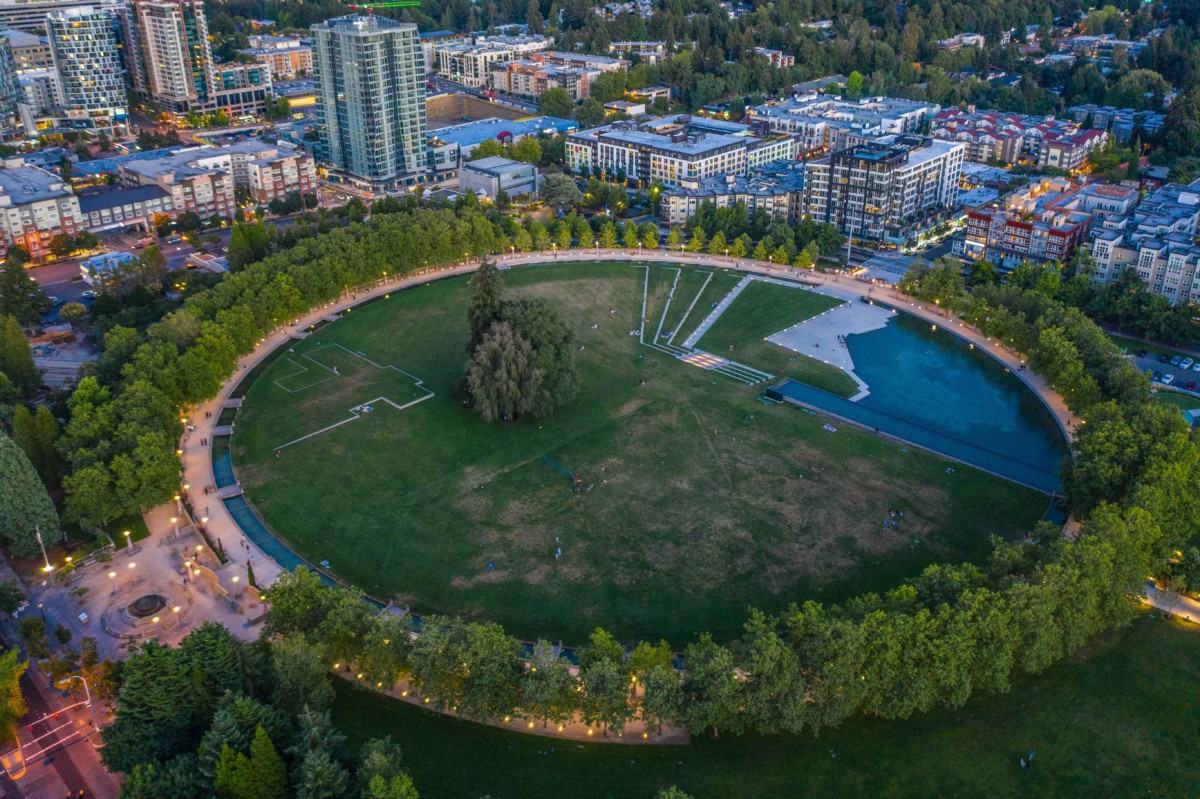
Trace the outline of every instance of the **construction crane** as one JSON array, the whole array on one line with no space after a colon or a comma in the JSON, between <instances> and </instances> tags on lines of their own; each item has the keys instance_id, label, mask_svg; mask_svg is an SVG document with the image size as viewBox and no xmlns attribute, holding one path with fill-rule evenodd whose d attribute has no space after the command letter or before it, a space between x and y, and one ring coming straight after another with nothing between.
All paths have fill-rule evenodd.
<instances>
[{"instance_id":1,"label":"construction crane","mask_svg":"<svg viewBox=\"0 0 1200 799\"><path fill-rule=\"evenodd\" d=\"M419 0L385 0L381 2L374 2L358 4L348 4L348 8L358 11L365 10L368 15L371 15L375 9L407 7L416 7L420 5Z\"/></svg>"}]
</instances>

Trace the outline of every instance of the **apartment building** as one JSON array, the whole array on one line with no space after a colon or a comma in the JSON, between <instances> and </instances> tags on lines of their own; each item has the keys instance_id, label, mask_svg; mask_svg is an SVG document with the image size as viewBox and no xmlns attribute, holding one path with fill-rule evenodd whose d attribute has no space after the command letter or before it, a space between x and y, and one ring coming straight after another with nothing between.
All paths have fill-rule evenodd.
<instances>
[{"instance_id":1,"label":"apartment building","mask_svg":"<svg viewBox=\"0 0 1200 799\"><path fill-rule=\"evenodd\" d=\"M138 54L126 64L133 74L130 82L134 90L148 97L162 110L178 113L205 112L214 107L212 82L213 64L207 21L202 0L130 0L128 13L122 15L127 46Z\"/></svg>"},{"instance_id":2,"label":"apartment building","mask_svg":"<svg viewBox=\"0 0 1200 799\"><path fill-rule=\"evenodd\" d=\"M672 48L664 41L619 41L610 43L608 50L610 54L619 57L628 57L635 54L642 62L652 65L656 64L670 56Z\"/></svg>"},{"instance_id":3,"label":"apartment building","mask_svg":"<svg viewBox=\"0 0 1200 799\"><path fill-rule=\"evenodd\" d=\"M175 212L191 211L206 219L214 215L229 219L234 218L236 207L234 191L237 185L247 186L254 201L265 204L275 199L284 199L292 192L311 193L317 189L314 161L300 149L285 143L268 144L255 139L221 147L205 146L182 149L160 158L125 161L119 165L120 180L125 187L156 186L171 196L171 205Z\"/></svg>"},{"instance_id":4,"label":"apartment building","mask_svg":"<svg viewBox=\"0 0 1200 799\"><path fill-rule=\"evenodd\" d=\"M1200 246L1196 242L1197 226L1200 222L1200 179L1189 184L1167 184L1147 196L1128 214L1114 215L1099 222L1093 232L1092 253L1094 264L1093 279L1104 283L1113 282L1125 269L1134 268L1148 289L1175 304L1200 303Z\"/></svg>"},{"instance_id":5,"label":"apartment building","mask_svg":"<svg viewBox=\"0 0 1200 799\"><path fill-rule=\"evenodd\" d=\"M437 72L438 63L437 58L437 50L443 47L454 45L471 44L471 39L470 35L447 30L439 30L419 34L418 38L422 52L424 68L426 74Z\"/></svg>"},{"instance_id":6,"label":"apartment building","mask_svg":"<svg viewBox=\"0 0 1200 799\"><path fill-rule=\"evenodd\" d=\"M528 196L536 199L540 180L536 166L502 157L496 156L465 163L459 172L459 187L461 192L474 191L478 196L495 199L500 191L504 191L509 197Z\"/></svg>"},{"instance_id":7,"label":"apartment building","mask_svg":"<svg viewBox=\"0 0 1200 799\"><path fill-rule=\"evenodd\" d=\"M921 227L924 221L947 211L954 204L959 188L959 180L966 149L962 143L905 135L880 137L868 143L835 152L807 164L804 193L804 214L820 222L833 224L843 233L871 240L902 240Z\"/></svg>"},{"instance_id":8,"label":"apartment building","mask_svg":"<svg viewBox=\"0 0 1200 799\"><path fill-rule=\"evenodd\" d=\"M781 51L760 47L756 47L754 52L768 59L772 67L778 69L789 68L795 65L795 56L787 55Z\"/></svg>"},{"instance_id":9,"label":"apartment building","mask_svg":"<svg viewBox=\"0 0 1200 799\"><path fill-rule=\"evenodd\" d=\"M591 84L603 73L597 70L562 67L531 60L494 62L489 69L488 86L493 90L536 99L548 89L559 88L566 90L574 100L579 101L588 97Z\"/></svg>"},{"instance_id":10,"label":"apartment building","mask_svg":"<svg viewBox=\"0 0 1200 799\"><path fill-rule=\"evenodd\" d=\"M1128 142L1141 135L1143 139L1155 137L1160 131L1165 122L1165 115L1149 111L1086 104L1069 108L1068 112L1075 121L1085 124L1090 123L1091 127L1108 131L1110 135L1120 142Z\"/></svg>"},{"instance_id":11,"label":"apartment building","mask_svg":"<svg viewBox=\"0 0 1200 799\"><path fill-rule=\"evenodd\" d=\"M305 37L297 35L257 35L248 37L251 46L238 52L253 58L267 67L272 81L288 80L311 73L313 65L313 59L311 42Z\"/></svg>"},{"instance_id":12,"label":"apartment building","mask_svg":"<svg viewBox=\"0 0 1200 799\"><path fill-rule=\"evenodd\" d=\"M1062 262L1068 259L1077 247L1085 242L1093 220L1093 214L1087 210L1089 195L1080 196L1082 185L1063 178L1044 178L1007 197L1003 206L979 208L967 213L965 231L953 240L952 251L961 257L989 260L1007 271L1025 262Z\"/></svg>"},{"instance_id":13,"label":"apartment building","mask_svg":"<svg viewBox=\"0 0 1200 799\"><path fill-rule=\"evenodd\" d=\"M49 245L53 237L60 234L76 236L84 227L78 199L59 177L38 167L22 165L0 167L0 244L6 252L9 247L16 245L26 248L36 262L49 255Z\"/></svg>"},{"instance_id":14,"label":"apartment building","mask_svg":"<svg viewBox=\"0 0 1200 799\"><path fill-rule=\"evenodd\" d=\"M813 154L842 150L867 143L875 137L916 132L939 111L940 105L887 97L864 98L858 101L849 101L833 96L817 94L800 94L786 100L752 107L747 111L746 122L764 126L773 133L793 135L799 139L801 152Z\"/></svg>"},{"instance_id":15,"label":"apartment building","mask_svg":"<svg viewBox=\"0 0 1200 799\"><path fill-rule=\"evenodd\" d=\"M9 40L5 35L0 35L0 128L13 124L17 118L18 110L18 103L21 97L21 88Z\"/></svg>"},{"instance_id":16,"label":"apartment building","mask_svg":"<svg viewBox=\"0 0 1200 799\"><path fill-rule=\"evenodd\" d=\"M425 142L426 118L423 60L415 26L374 15L338 17L313 26L314 68L318 92L317 117L321 132L317 155L336 175L374 190L413 183L416 174L425 171L427 162Z\"/></svg>"},{"instance_id":17,"label":"apartment building","mask_svg":"<svg viewBox=\"0 0 1200 799\"><path fill-rule=\"evenodd\" d=\"M726 174L743 175L750 166L796 156L795 138L788 136L774 136L766 139L751 135L750 127L742 124L682 115L673 115L637 123L625 121L568 135L566 143L567 164L575 171L583 167L610 175L623 173L628 180L644 185L657 182L667 187L682 186L696 187L706 177Z\"/></svg>"},{"instance_id":18,"label":"apartment building","mask_svg":"<svg viewBox=\"0 0 1200 799\"><path fill-rule=\"evenodd\" d=\"M35 71L53 67L53 57L48 39L43 35L32 34L28 32L15 29L0 30L0 38L7 39L15 68L18 74L28 71Z\"/></svg>"},{"instance_id":19,"label":"apartment building","mask_svg":"<svg viewBox=\"0 0 1200 799\"><path fill-rule=\"evenodd\" d=\"M482 88L488 85L492 64L522 59L530 55L547 49L553 45L553 39L545 36L479 36L472 45L467 43L441 46L436 49L437 71L442 77L467 86Z\"/></svg>"},{"instance_id":20,"label":"apartment building","mask_svg":"<svg viewBox=\"0 0 1200 799\"><path fill-rule=\"evenodd\" d=\"M1087 130L1071 135L1057 135L1047 134L1043 139L1037 155L1037 165L1041 168L1055 168L1070 172L1074 172L1082 169L1093 152L1104 147L1108 139L1108 134L1102 130Z\"/></svg>"},{"instance_id":21,"label":"apartment building","mask_svg":"<svg viewBox=\"0 0 1200 799\"><path fill-rule=\"evenodd\" d=\"M46 18L47 36L61 89L59 98L64 119L57 121L67 127L84 128L109 134L123 133L127 116L125 87L117 37L114 28L112 15L106 10L97 10L92 7L80 7L51 12Z\"/></svg>"},{"instance_id":22,"label":"apartment building","mask_svg":"<svg viewBox=\"0 0 1200 799\"><path fill-rule=\"evenodd\" d=\"M940 111L930 122L931 136L963 142L967 147L967 160L978 163L987 163L990 159L1014 164L1024 159L1036 163L1040 157L1044 142L1071 138L1082 131L1076 121L988 111L978 112L956 108L948 108Z\"/></svg>"},{"instance_id":23,"label":"apartment building","mask_svg":"<svg viewBox=\"0 0 1200 799\"><path fill-rule=\"evenodd\" d=\"M117 230L137 226L148 233L154 229L157 218L173 216L176 211L171 193L156 185L147 185L130 188L123 188L80 197L79 203L85 226L92 231Z\"/></svg>"},{"instance_id":24,"label":"apartment building","mask_svg":"<svg viewBox=\"0 0 1200 799\"><path fill-rule=\"evenodd\" d=\"M755 214L766 214L770 219L796 223L802 218L805 171L804 161L784 160L748 170L746 175L718 175L702 179L695 188L678 186L665 189L660 196L659 219L665 225L681 225L691 218L702 204L709 203L718 208L729 207L739 203Z\"/></svg>"},{"instance_id":25,"label":"apartment building","mask_svg":"<svg viewBox=\"0 0 1200 799\"><path fill-rule=\"evenodd\" d=\"M122 4L121 0L0 0L0 29L14 29L31 33L44 33L46 16L53 12L80 7L90 6L115 13L116 9Z\"/></svg>"}]
</instances>

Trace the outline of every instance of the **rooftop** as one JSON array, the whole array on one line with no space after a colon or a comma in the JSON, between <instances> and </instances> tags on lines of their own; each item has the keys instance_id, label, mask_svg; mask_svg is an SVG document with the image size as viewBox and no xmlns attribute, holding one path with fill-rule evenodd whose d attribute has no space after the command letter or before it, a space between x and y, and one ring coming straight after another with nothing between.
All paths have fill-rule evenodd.
<instances>
[{"instance_id":1,"label":"rooftop","mask_svg":"<svg viewBox=\"0 0 1200 799\"><path fill-rule=\"evenodd\" d=\"M463 165L463 169L468 169L472 171L481 172L497 176L503 175L516 170L532 168L531 164L498 156L493 156L469 162Z\"/></svg>"},{"instance_id":2,"label":"rooftop","mask_svg":"<svg viewBox=\"0 0 1200 799\"><path fill-rule=\"evenodd\" d=\"M119 189L81 196L79 200L81 211L88 213L139 202L143 202L168 197L169 193L157 186L139 186L137 187Z\"/></svg>"},{"instance_id":3,"label":"rooftop","mask_svg":"<svg viewBox=\"0 0 1200 799\"><path fill-rule=\"evenodd\" d=\"M17 205L69 196L72 194L58 176L39 168L31 166L19 166L0 170L0 197L6 196L10 198L12 204Z\"/></svg>"},{"instance_id":4,"label":"rooftop","mask_svg":"<svg viewBox=\"0 0 1200 799\"><path fill-rule=\"evenodd\" d=\"M470 147L488 139L501 139L507 133L515 139L540 133L557 134L575 130L579 127L574 121L545 116L518 120L506 120L498 118L489 118L433 130L429 130L426 134L427 141L432 145L436 141Z\"/></svg>"},{"instance_id":5,"label":"rooftop","mask_svg":"<svg viewBox=\"0 0 1200 799\"><path fill-rule=\"evenodd\" d=\"M77 176L95 176L103 174L118 172L120 165L134 161L147 160L156 160L166 158L183 149L180 145L154 150L140 151L121 156L116 156L84 162L74 165L72 171Z\"/></svg>"}]
</instances>

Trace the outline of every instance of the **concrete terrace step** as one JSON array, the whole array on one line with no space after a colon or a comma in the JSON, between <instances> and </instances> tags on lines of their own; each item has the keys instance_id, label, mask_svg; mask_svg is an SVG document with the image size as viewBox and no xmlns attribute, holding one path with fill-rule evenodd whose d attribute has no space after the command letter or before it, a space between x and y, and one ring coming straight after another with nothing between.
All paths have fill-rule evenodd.
<instances>
[{"instance_id":1,"label":"concrete terrace step","mask_svg":"<svg viewBox=\"0 0 1200 799\"><path fill-rule=\"evenodd\" d=\"M705 318L697 328L684 341L683 346L688 349L693 349L697 343L712 325L724 312L737 297L754 279L747 275L729 292Z\"/></svg>"}]
</instances>

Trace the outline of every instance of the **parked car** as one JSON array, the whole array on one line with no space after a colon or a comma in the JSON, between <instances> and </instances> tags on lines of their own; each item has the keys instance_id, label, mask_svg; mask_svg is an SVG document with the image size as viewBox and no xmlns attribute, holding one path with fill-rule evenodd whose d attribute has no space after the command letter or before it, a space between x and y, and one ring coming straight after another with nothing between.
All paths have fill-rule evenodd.
<instances>
[{"instance_id":1,"label":"parked car","mask_svg":"<svg viewBox=\"0 0 1200 799\"><path fill-rule=\"evenodd\" d=\"M1170 359L1167 355L1160 354L1156 356L1158 361L1161 363L1168 363Z\"/></svg>"},{"instance_id":2,"label":"parked car","mask_svg":"<svg viewBox=\"0 0 1200 799\"><path fill-rule=\"evenodd\" d=\"M1179 366L1183 356L1177 355L1170 358L1169 361L1170 365L1175 366Z\"/></svg>"},{"instance_id":3,"label":"parked car","mask_svg":"<svg viewBox=\"0 0 1200 799\"><path fill-rule=\"evenodd\" d=\"M98 294L95 290L87 290L81 293L82 299L90 300L94 300L97 298Z\"/></svg>"},{"instance_id":4,"label":"parked car","mask_svg":"<svg viewBox=\"0 0 1200 799\"><path fill-rule=\"evenodd\" d=\"M1182 369L1189 369L1195 364L1194 360L1190 357L1186 357L1180 362L1179 367Z\"/></svg>"},{"instance_id":5,"label":"parked car","mask_svg":"<svg viewBox=\"0 0 1200 799\"><path fill-rule=\"evenodd\" d=\"M1199 372L1200 372L1200 362L1196 362L1192 367L1192 371Z\"/></svg>"},{"instance_id":6,"label":"parked car","mask_svg":"<svg viewBox=\"0 0 1200 799\"><path fill-rule=\"evenodd\" d=\"M1198 383L1194 380L1190 380L1181 387L1190 391L1195 389Z\"/></svg>"},{"instance_id":7,"label":"parked car","mask_svg":"<svg viewBox=\"0 0 1200 799\"><path fill-rule=\"evenodd\" d=\"M57 308L64 304L64 300L56 296L48 296L47 300L52 308Z\"/></svg>"},{"instance_id":8,"label":"parked car","mask_svg":"<svg viewBox=\"0 0 1200 799\"><path fill-rule=\"evenodd\" d=\"M1153 382L1162 382L1163 378L1163 372L1155 370L1153 373L1151 378Z\"/></svg>"},{"instance_id":9,"label":"parked car","mask_svg":"<svg viewBox=\"0 0 1200 799\"><path fill-rule=\"evenodd\" d=\"M1172 383L1175 378L1174 374L1167 373L1163 375L1162 382L1164 385L1168 385Z\"/></svg>"},{"instance_id":10,"label":"parked car","mask_svg":"<svg viewBox=\"0 0 1200 799\"><path fill-rule=\"evenodd\" d=\"M1147 351L1143 349L1136 351L1136 353L1137 357L1141 357L1143 358L1147 356Z\"/></svg>"}]
</instances>

